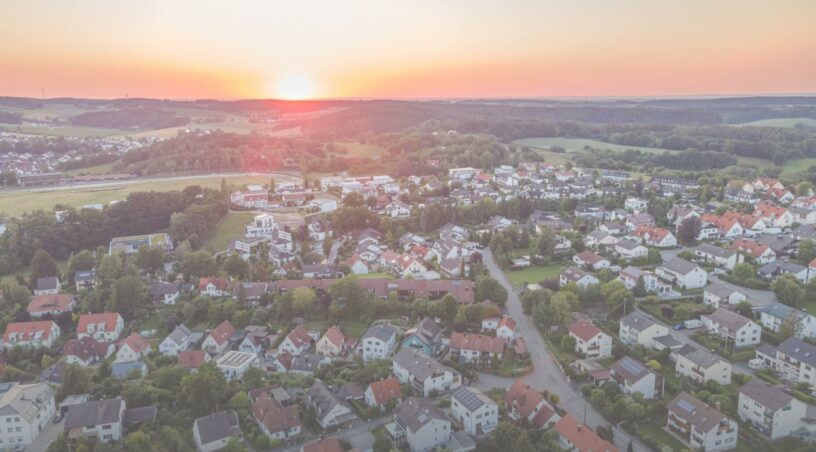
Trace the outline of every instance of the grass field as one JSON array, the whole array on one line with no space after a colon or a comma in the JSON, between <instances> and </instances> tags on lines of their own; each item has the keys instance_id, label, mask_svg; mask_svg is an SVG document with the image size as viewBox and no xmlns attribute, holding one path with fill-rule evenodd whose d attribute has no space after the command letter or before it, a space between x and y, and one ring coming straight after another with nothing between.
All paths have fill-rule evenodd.
<instances>
[{"instance_id":1,"label":"grass field","mask_svg":"<svg viewBox=\"0 0 816 452\"><path fill-rule=\"evenodd\" d=\"M790 160L785 162L783 168L783 173L789 173L799 171L806 171L811 166L816 165L816 158L805 158L801 159Z\"/></svg>"},{"instance_id":2,"label":"grass field","mask_svg":"<svg viewBox=\"0 0 816 452\"><path fill-rule=\"evenodd\" d=\"M108 163L79 169L70 170L65 172L66 176L85 175L94 175L110 173L115 162Z\"/></svg>"},{"instance_id":3,"label":"grass field","mask_svg":"<svg viewBox=\"0 0 816 452\"><path fill-rule=\"evenodd\" d=\"M532 267L520 270L505 270L505 275L512 285L521 286L526 282L529 283L538 283L543 280L557 278L563 266L557 265L550 265L548 266L544 266Z\"/></svg>"},{"instance_id":4,"label":"grass field","mask_svg":"<svg viewBox=\"0 0 816 452\"><path fill-rule=\"evenodd\" d=\"M221 176L207 178L148 181L124 185L104 185L71 189L61 189L21 192L0 192L0 212L13 216L18 216L24 212L39 209L51 209L56 204L64 204L69 206L80 207L87 204L107 204L113 201L125 199L129 193L141 191L164 191L179 190L191 185L197 185L213 188L220 187ZM232 176L225 178L229 184L240 185L251 183L266 183L269 178L257 176Z\"/></svg>"},{"instance_id":5,"label":"grass field","mask_svg":"<svg viewBox=\"0 0 816 452\"><path fill-rule=\"evenodd\" d=\"M578 153L583 152L586 146L613 151L622 152L631 149L651 153L673 152L671 150L665 149L646 147L620 145L589 139L554 137L548 137L546 138L527 138L514 141L514 144L539 149L549 149L555 146L563 147L569 153Z\"/></svg>"},{"instance_id":6,"label":"grass field","mask_svg":"<svg viewBox=\"0 0 816 452\"><path fill-rule=\"evenodd\" d=\"M337 145L344 147L349 150L350 155L356 157L361 157L379 159L385 151L383 147L376 145L352 142L338 142Z\"/></svg>"},{"instance_id":7,"label":"grass field","mask_svg":"<svg viewBox=\"0 0 816 452\"><path fill-rule=\"evenodd\" d=\"M252 220L255 214L250 212L234 212L229 214L219 222L213 235L203 247L214 252L218 252L226 250L229 246L232 240L242 237L244 231L244 227L248 222Z\"/></svg>"},{"instance_id":8,"label":"grass field","mask_svg":"<svg viewBox=\"0 0 816 452\"><path fill-rule=\"evenodd\" d=\"M356 275L358 279L370 279L381 278L392 279L393 277L392 275L387 273L381 272L374 272L366 274Z\"/></svg>"},{"instance_id":9,"label":"grass field","mask_svg":"<svg viewBox=\"0 0 816 452\"><path fill-rule=\"evenodd\" d=\"M768 160L760 158L750 157L736 156L739 165L750 166L756 166L760 170L775 167L774 163Z\"/></svg>"},{"instance_id":10,"label":"grass field","mask_svg":"<svg viewBox=\"0 0 816 452\"><path fill-rule=\"evenodd\" d=\"M779 118L775 119L766 119L738 124L740 126L751 126L768 127L791 128L801 125L809 127L816 127L816 119L810 118Z\"/></svg>"}]
</instances>

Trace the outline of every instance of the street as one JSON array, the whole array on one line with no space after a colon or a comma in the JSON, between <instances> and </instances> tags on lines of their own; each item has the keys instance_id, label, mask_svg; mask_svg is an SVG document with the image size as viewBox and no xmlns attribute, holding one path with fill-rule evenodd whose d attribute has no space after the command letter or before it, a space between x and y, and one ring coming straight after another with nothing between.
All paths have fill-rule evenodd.
<instances>
[{"instance_id":1,"label":"street","mask_svg":"<svg viewBox=\"0 0 816 452\"><path fill-rule=\"evenodd\" d=\"M26 447L26 452L41 452L46 450L50 444L57 440L60 434L63 432L65 419L63 418L57 423L52 423L53 419L49 420L33 443Z\"/></svg>"},{"instance_id":2,"label":"street","mask_svg":"<svg viewBox=\"0 0 816 452\"><path fill-rule=\"evenodd\" d=\"M586 425L594 429L601 425L610 425L608 421L584 399L580 395L576 387L567 380L554 357L548 350L543 339L533 321L524 313L518 294L505 277L503 272L496 263L490 250L486 248L482 252L482 260L492 277L498 281L508 292L507 310L509 315L516 321L519 333L525 340L534 365L534 370L523 378L527 384L540 390L546 390L560 397L559 406L581 422L586 418ZM631 438L635 451L649 451L649 448L617 426L613 426L615 445L621 450L627 450ZM480 379L475 386L482 390L487 390L497 387L508 388L516 379L480 374Z\"/></svg>"},{"instance_id":3,"label":"street","mask_svg":"<svg viewBox=\"0 0 816 452\"><path fill-rule=\"evenodd\" d=\"M383 416L367 421L356 421L342 431L324 436L328 437L336 437L339 439L348 439L365 433L375 428L385 424L393 420L393 416ZM288 443L285 447L274 449L275 451L288 452L295 452L299 451L302 445L318 439L318 436L313 435L298 441Z\"/></svg>"}]
</instances>

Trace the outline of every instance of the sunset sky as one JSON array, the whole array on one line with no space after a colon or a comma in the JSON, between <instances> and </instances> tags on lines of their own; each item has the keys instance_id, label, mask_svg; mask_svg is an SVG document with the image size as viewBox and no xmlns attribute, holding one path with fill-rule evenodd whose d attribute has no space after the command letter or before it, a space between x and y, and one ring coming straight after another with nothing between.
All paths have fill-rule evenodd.
<instances>
[{"instance_id":1,"label":"sunset sky","mask_svg":"<svg viewBox=\"0 0 816 452\"><path fill-rule=\"evenodd\" d=\"M496 97L635 96L776 93L816 93L816 0L401 0L308 0L286 1L264 0L154 0L110 1L0 0L0 95L40 97L43 86L47 97L145 97L180 98Z\"/></svg>"}]
</instances>

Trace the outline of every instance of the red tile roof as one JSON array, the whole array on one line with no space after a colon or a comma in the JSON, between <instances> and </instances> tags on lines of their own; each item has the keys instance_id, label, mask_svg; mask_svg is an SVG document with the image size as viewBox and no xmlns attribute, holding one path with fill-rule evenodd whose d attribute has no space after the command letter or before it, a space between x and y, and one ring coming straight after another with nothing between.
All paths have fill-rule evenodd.
<instances>
[{"instance_id":1,"label":"red tile roof","mask_svg":"<svg viewBox=\"0 0 816 452\"><path fill-rule=\"evenodd\" d=\"M301 425L298 409L296 405L284 407L278 402L270 397L266 392L262 392L250 408L253 416L256 420L264 425L269 433L273 434L277 432L286 432L291 429Z\"/></svg>"},{"instance_id":2,"label":"red tile roof","mask_svg":"<svg viewBox=\"0 0 816 452\"><path fill-rule=\"evenodd\" d=\"M46 321L18 322L9 323L6 328L3 338L4 343L8 344L11 334L16 334L15 342L28 342L34 339L39 332L43 340L49 340L51 329L55 322L48 320Z\"/></svg>"},{"instance_id":3,"label":"red tile roof","mask_svg":"<svg viewBox=\"0 0 816 452\"><path fill-rule=\"evenodd\" d=\"M343 450L340 446L338 439L335 437L331 437L315 442L302 446L302 452L343 452Z\"/></svg>"},{"instance_id":4,"label":"red tile roof","mask_svg":"<svg viewBox=\"0 0 816 452\"><path fill-rule=\"evenodd\" d=\"M506 392L504 396L504 402L508 410L513 410L513 407L523 418L528 418L535 410L544 399L543 395L528 385L522 380L518 378Z\"/></svg>"},{"instance_id":5,"label":"red tile roof","mask_svg":"<svg viewBox=\"0 0 816 452\"><path fill-rule=\"evenodd\" d=\"M330 342L337 347L342 347L345 342L345 337L340 329L337 325L333 325L322 335Z\"/></svg>"},{"instance_id":6,"label":"red tile roof","mask_svg":"<svg viewBox=\"0 0 816 452\"><path fill-rule=\"evenodd\" d=\"M74 301L74 297L68 294L51 294L49 295L44 295L34 296L31 300L27 308L28 314L33 314L41 312L60 311L70 311L70 306Z\"/></svg>"},{"instance_id":7,"label":"red tile roof","mask_svg":"<svg viewBox=\"0 0 816 452\"><path fill-rule=\"evenodd\" d=\"M568 440L579 452L619 452L618 448L598 436L588 427L579 423L576 418L568 414L560 419L554 426L555 430L564 438Z\"/></svg>"},{"instance_id":8,"label":"red tile roof","mask_svg":"<svg viewBox=\"0 0 816 452\"><path fill-rule=\"evenodd\" d=\"M136 353L141 353L146 350L150 348L150 344L143 337L135 333L130 335L119 343L120 348L125 345L127 345Z\"/></svg>"},{"instance_id":9,"label":"red tile roof","mask_svg":"<svg viewBox=\"0 0 816 452\"><path fill-rule=\"evenodd\" d=\"M505 316L499 321L497 325L497 329L503 327L501 326L505 326L514 331L516 330L516 321L510 317L509 316Z\"/></svg>"},{"instance_id":10,"label":"red tile roof","mask_svg":"<svg viewBox=\"0 0 816 452\"><path fill-rule=\"evenodd\" d=\"M597 334L602 333L602 330L596 326L588 322L580 320L569 325L568 330L573 334L585 341L588 341L595 337Z\"/></svg>"},{"instance_id":11,"label":"red tile roof","mask_svg":"<svg viewBox=\"0 0 816 452\"><path fill-rule=\"evenodd\" d=\"M178 365L183 368L190 369L196 369L200 367L206 360L207 355L204 351L198 350L187 350L179 352L178 357Z\"/></svg>"},{"instance_id":12,"label":"red tile roof","mask_svg":"<svg viewBox=\"0 0 816 452\"><path fill-rule=\"evenodd\" d=\"M105 328L105 332L115 332L118 321L121 317L118 313L98 313L96 314L86 314L80 315L77 328L77 333L83 333L87 332L87 328L90 324L97 325L104 323Z\"/></svg>"},{"instance_id":13,"label":"red tile roof","mask_svg":"<svg viewBox=\"0 0 816 452\"><path fill-rule=\"evenodd\" d=\"M450 344L450 349L467 350L475 350L484 353L502 353L505 345L504 341L500 338L492 336L486 336L478 334L461 333L456 332L451 335Z\"/></svg>"},{"instance_id":14,"label":"red tile roof","mask_svg":"<svg viewBox=\"0 0 816 452\"><path fill-rule=\"evenodd\" d=\"M235 328L231 325L229 321L226 320L223 322L210 332L210 335L217 344L220 345L229 340L236 332Z\"/></svg>"},{"instance_id":15,"label":"red tile roof","mask_svg":"<svg viewBox=\"0 0 816 452\"><path fill-rule=\"evenodd\" d=\"M311 338L308 333L308 330L302 325L298 325L286 336L295 346L299 348L303 346L311 343Z\"/></svg>"},{"instance_id":16,"label":"red tile roof","mask_svg":"<svg viewBox=\"0 0 816 452\"><path fill-rule=\"evenodd\" d=\"M402 394L399 382L396 377L391 377L383 380L372 382L369 387L372 392L374 400L377 405L381 405L395 399L399 400L402 396Z\"/></svg>"},{"instance_id":17,"label":"red tile roof","mask_svg":"<svg viewBox=\"0 0 816 452\"><path fill-rule=\"evenodd\" d=\"M98 341L88 336L86 336L81 339L72 339L67 341L63 349L63 356L74 356L84 361L103 359L107 357L109 348L112 346L111 343L103 341Z\"/></svg>"},{"instance_id":18,"label":"red tile roof","mask_svg":"<svg viewBox=\"0 0 816 452\"><path fill-rule=\"evenodd\" d=\"M227 290L228 284L227 279L223 277L202 277L199 282L198 289L200 291L206 290L208 284L212 283L216 288L218 290L223 291Z\"/></svg>"}]
</instances>

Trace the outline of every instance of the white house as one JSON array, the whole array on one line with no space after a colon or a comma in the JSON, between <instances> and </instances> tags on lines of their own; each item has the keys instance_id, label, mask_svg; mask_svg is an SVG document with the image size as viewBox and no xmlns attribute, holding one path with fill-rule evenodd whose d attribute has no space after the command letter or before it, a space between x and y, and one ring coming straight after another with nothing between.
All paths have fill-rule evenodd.
<instances>
[{"instance_id":1,"label":"white house","mask_svg":"<svg viewBox=\"0 0 816 452\"><path fill-rule=\"evenodd\" d=\"M741 263L744 260L742 255L736 251L729 249L722 248L706 243L704 243L697 246L693 249L694 254L702 259L706 262L710 262L717 266L723 267L731 271L737 263Z\"/></svg>"},{"instance_id":2,"label":"white house","mask_svg":"<svg viewBox=\"0 0 816 452\"><path fill-rule=\"evenodd\" d=\"M221 370L228 381L233 380L240 380L246 371L252 368L260 366L257 353L249 353L231 350L220 356L216 361L216 366Z\"/></svg>"},{"instance_id":3,"label":"white house","mask_svg":"<svg viewBox=\"0 0 816 452\"><path fill-rule=\"evenodd\" d=\"M516 338L517 330L517 326L515 320L508 316L504 316L497 324L496 332L496 336L502 339L509 343Z\"/></svg>"},{"instance_id":4,"label":"white house","mask_svg":"<svg viewBox=\"0 0 816 452\"><path fill-rule=\"evenodd\" d=\"M676 257L663 263L656 268L655 272L658 277L683 289L693 289L705 287L707 283L707 272L698 265L681 258Z\"/></svg>"},{"instance_id":5,"label":"white house","mask_svg":"<svg viewBox=\"0 0 816 452\"><path fill-rule=\"evenodd\" d=\"M240 438L242 433L238 416L235 411L222 411L195 419L193 426L193 439L199 452L214 452L224 448L233 437Z\"/></svg>"},{"instance_id":6,"label":"white house","mask_svg":"<svg viewBox=\"0 0 816 452\"><path fill-rule=\"evenodd\" d=\"M583 251L573 256L573 262L580 267L596 271L605 268L609 268L611 264L608 260L597 254L589 251Z\"/></svg>"},{"instance_id":7,"label":"white house","mask_svg":"<svg viewBox=\"0 0 816 452\"><path fill-rule=\"evenodd\" d=\"M298 356L306 352L311 346L312 339L304 325L298 325L290 332L279 346L279 351L285 351L294 356Z\"/></svg>"},{"instance_id":8,"label":"white house","mask_svg":"<svg viewBox=\"0 0 816 452\"><path fill-rule=\"evenodd\" d=\"M658 278L651 272L642 270L636 267L628 266L620 271L619 274L618 279L622 281L627 289L634 290L637 286L639 281L643 280L643 289L648 293L664 294L670 292L671 286Z\"/></svg>"},{"instance_id":9,"label":"white house","mask_svg":"<svg viewBox=\"0 0 816 452\"><path fill-rule=\"evenodd\" d=\"M640 344L648 348L655 348L655 339L669 334L668 327L659 323L654 319L638 311L634 311L621 319L619 323L619 337L621 341L626 344Z\"/></svg>"},{"instance_id":10,"label":"white house","mask_svg":"<svg viewBox=\"0 0 816 452\"><path fill-rule=\"evenodd\" d=\"M59 326L55 322L48 320L43 321L19 322L8 323L3 337L3 347L8 348L18 347L33 348L50 348L61 333Z\"/></svg>"},{"instance_id":11,"label":"white house","mask_svg":"<svg viewBox=\"0 0 816 452\"><path fill-rule=\"evenodd\" d=\"M0 445L10 448L28 446L37 439L42 430L50 424L56 412L56 407L53 389L46 383L26 384L10 383L10 386L0 397Z\"/></svg>"},{"instance_id":12,"label":"white house","mask_svg":"<svg viewBox=\"0 0 816 452\"><path fill-rule=\"evenodd\" d=\"M628 261L637 258L647 257L648 253L648 249L644 246L631 240L624 239L618 241L614 246L615 251L623 260Z\"/></svg>"},{"instance_id":13,"label":"white house","mask_svg":"<svg viewBox=\"0 0 816 452\"><path fill-rule=\"evenodd\" d=\"M363 360L367 361L375 359L385 359L392 353L396 345L397 337L397 328L389 324L378 324L370 327L363 335L360 340L360 349Z\"/></svg>"},{"instance_id":14,"label":"white house","mask_svg":"<svg viewBox=\"0 0 816 452\"><path fill-rule=\"evenodd\" d=\"M679 376L685 376L698 383L702 384L712 380L724 385L731 382L732 365L728 363L709 351L696 348L690 345L685 345L672 353L675 359L675 374Z\"/></svg>"},{"instance_id":15,"label":"white house","mask_svg":"<svg viewBox=\"0 0 816 452\"><path fill-rule=\"evenodd\" d=\"M596 326L583 320L579 320L568 326L569 335L575 339L575 351L589 358L604 358L612 355L612 338L606 333Z\"/></svg>"},{"instance_id":16,"label":"white house","mask_svg":"<svg viewBox=\"0 0 816 452\"><path fill-rule=\"evenodd\" d=\"M274 440L285 441L290 439L300 434L302 428L297 405L292 405L284 406L274 398L269 396L266 392L262 392L253 402L251 406L251 411L254 419L260 430L266 435Z\"/></svg>"},{"instance_id":17,"label":"white house","mask_svg":"<svg viewBox=\"0 0 816 452\"><path fill-rule=\"evenodd\" d=\"M389 377L389 378L370 383L365 392L364 397L367 405L371 407L379 407L383 408L385 404L393 400L399 401L402 397L402 392L399 381L396 377Z\"/></svg>"},{"instance_id":18,"label":"white house","mask_svg":"<svg viewBox=\"0 0 816 452\"><path fill-rule=\"evenodd\" d=\"M123 435L123 424L126 407L125 401L120 398L115 398L70 405L65 416L64 429L71 437L78 436L95 437L102 442L119 441Z\"/></svg>"},{"instance_id":19,"label":"white house","mask_svg":"<svg viewBox=\"0 0 816 452\"><path fill-rule=\"evenodd\" d=\"M499 413L498 404L478 390L474 388L464 386L460 386L451 392L451 410L456 420L461 424L464 431L473 436L481 436L490 432L498 425Z\"/></svg>"},{"instance_id":20,"label":"white house","mask_svg":"<svg viewBox=\"0 0 816 452\"><path fill-rule=\"evenodd\" d=\"M450 420L433 402L427 399L411 397L400 403L394 411L394 423L386 425L386 430L395 442L399 444L407 444L410 452L424 452L434 450L448 442L451 438L452 428Z\"/></svg>"},{"instance_id":21,"label":"white house","mask_svg":"<svg viewBox=\"0 0 816 452\"><path fill-rule=\"evenodd\" d=\"M759 379L754 378L740 388L738 403L738 415L741 420L750 423L754 428L767 435L773 440L789 436L803 425L802 419L806 417L807 411L807 405L782 390Z\"/></svg>"},{"instance_id":22,"label":"white house","mask_svg":"<svg viewBox=\"0 0 816 452\"><path fill-rule=\"evenodd\" d=\"M585 288L591 285L599 283L599 280L594 276L574 266L572 267L568 267L562 270L559 275L559 285L562 287L572 282L573 282L580 287Z\"/></svg>"},{"instance_id":23,"label":"white house","mask_svg":"<svg viewBox=\"0 0 816 452\"><path fill-rule=\"evenodd\" d=\"M230 339L236 332L235 328L226 320L225 320L210 332L202 343L202 350L203 350L213 355L222 353L228 349L230 345Z\"/></svg>"},{"instance_id":24,"label":"white house","mask_svg":"<svg viewBox=\"0 0 816 452\"><path fill-rule=\"evenodd\" d=\"M680 437L692 450L713 451L729 450L736 447L738 439L738 424L717 409L706 404L700 400L684 391L667 404L668 417L667 426L675 435Z\"/></svg>"},{"instance_id":25,"label":"white house","mask_svg":"<svg viewBox=\"0 0 816 452\"><path fill-rule=\"evenodd\" d=\"M649 400L661 397L664 389L664 378L642 363L628 356L624 356L614 364L610 369L611 378L618 383L624 393L629 394L640 393L644 398Z\"/></svg>"},{"instance_id":26,"label":"white house","mask_svg":"<svg viewBox=\"0 0 816 452\"><path fill-rule=\"evenodd\" d=\"M419 352L409 348L402 348L393 358L393 372L401 384L410 385L416 392L424 397L449 391L461 385L461 375L456 371Z\"/></svg>"},{"instance_id":27,"label":"white house","mask_svg":"<svg viewBox=\"0 0 816 452\"><path fill-rule=\"evenodd\" d=\"M99 313L97 314L84 314L79 317L77 329L77 335L79 339L87 336L100 341L112 342L116 341L124 330L124 319L117 313Z\"/></svg>"},{"instance_id":28,"label":"white house","mask_svg":"<svg viewBox=\"0 0 816 452\"><path fill-rule=\"evenodd\" d=\"M758 324L747 318L735 312L723 308L719 308L712 313L701 315L701 321L710 333L716 334L726 338L737 348L741 348L760 344L761 334L761 329Z\"/></svg>"},{"instance_id":29,"label":"white house","mask_svg":"<svg viewBox=\"0 0 816 452\"><path fill-rule=\"evenodd\" d=\"M776 348L773 367L784 379L792 383L806 383L812 386L816 386L816 347L795 337L790 337Z\"/></svg>"},{"instance_id":30,"label":"white house","mask_svg":"<svg viewBox=\"0 0 816 452\"><path fill-rule=\"evenodd\" d=\"M797 323L795 330L795 336L802 338L805 337L816 337L816 318L813 316L802 311L781 303L775 302L756 311L760 313L760 321L764 327L774 332L778 332L782 324L788 319L795 319Z\"/></svg>"},{"instance_id":31,"label":"white house","mask_svg":"<svg viewBox=\"0 0 816 452\"><path fill-rule=\"evenodd\" d=\"M116 353L115 363L141 361L151 350L151 344L138 334L132 334L120 342L119 347Z\"/></svg>"},{"instance_id":32,"label":"white house","mask_svg":"<svg viewBox=\"0 0 816 452\"><path fill-rule=\"evenodd\" d=\"M712 305L718 309L721 305L735 305L742 301L747 300L747 296L732 286L719 282L714 282L714 283L706 287L704 293L704 303Z\"/></svg>"},{"instance_id":33,"label":"white house","mask_svg":"<svg viewBox=\"0 0 816 452\"><path fill-rule=\"evenodd\" d=\"M339 400L337 396L321 381L317 379L311 387L306 390L305 402L313 408L319 425L324 429L330 428L345 424L354 421L356 417L349 406L343 401Z\"/></svg>"},{"instance_id":34,"label":"white house","mask_svg":"<svg viewBox=\"0 0 816 452\"><path fill-rule=\"evenodd\" d=\"M159 345L159 352L165 355L176 356L181 352L190 348L193 337L192 331L184 325L183 324L176 326L176 327Z\"/></svg>"}]
</instances>

